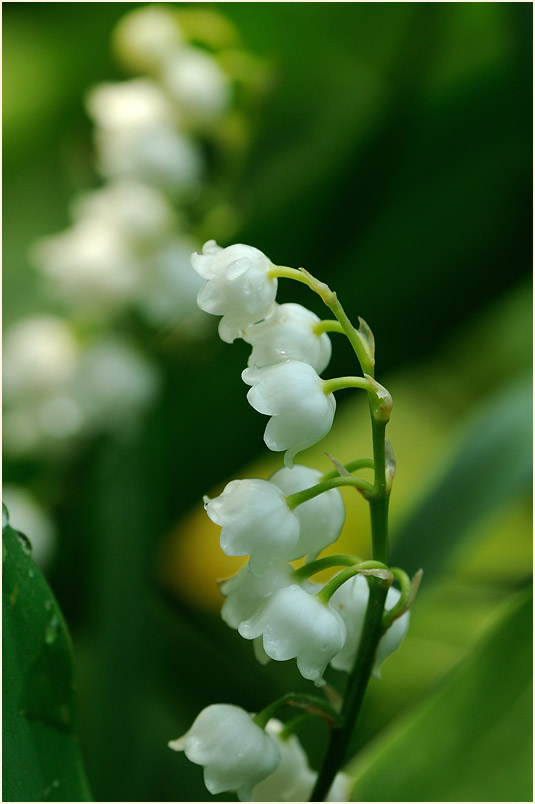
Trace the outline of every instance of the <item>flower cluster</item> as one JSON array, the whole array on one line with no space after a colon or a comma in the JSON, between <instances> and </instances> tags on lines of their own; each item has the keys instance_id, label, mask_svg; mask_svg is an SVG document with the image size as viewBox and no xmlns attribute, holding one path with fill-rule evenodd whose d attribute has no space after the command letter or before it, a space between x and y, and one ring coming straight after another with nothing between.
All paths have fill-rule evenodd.
<instances>
[{"instance_id":1,"label":"flower cluster","mask_svg":"<svg viewBox=\"0 0 535 804\"><path fill-rule=\"evenodd\" d=\"M199 247L198 230L203 228L203 193L219 198L213 214L226 226L236 215L220 191L213 164L247 145L247 89L257 82L263 66L240 47L239 36L231 24L215 10L186 11L166 5L141 6L127 13L119 22L112 37L116 56L133 77L92 87L86 96L86 109L93 126L96 168L102 184L75 197L69 207L70 226L60 232L43 237L30 248L30 258L55 306L65 314L30 316L5 328L5 450L15 457L62 452L80 437L105 429L122 429L142 414L156 395L161 382L157 361L140 351L137 337L128 331L128 322L142 319L142 327L171 330L175 340L194 340L205 335L205 319L195 303L202 281L191 269L191 252ZM112 331L122 331L120 340Z\"/></svg>"},{"instance_id":2,"label":"flower cluster","mask_svg":"<svg viewBox=\"0 0 535 804\"><path fill-rule=\"evenodd\" d=\"M270 417L264 436L265 444L274 451L285 451L285 465L266 480L253 478L230 481L219 496L204 499L207 516L221 528L220 544L225 555L250 557L247 564L235 575L219 584L225 600L221 617L244 638L254 642L256 656L260 662L296 660L299 673L319 687L325 685L324 674L329 664L336 670L352 672L365 623L370 589L364 573L377 572L386 584L395 577L381 562L362 562L352 555L318 560L318 555L338 539L345 519L344 502L337 486L352 484L373 495L376 487L344 470L326 475L313 468L294 464L294 455L323 438L332 426L336 406L333 390L351 386L368 390L379 422L383 421L390 395L369 376L328 380L320 378L332 355L328 330L341 331L300 305L276 303L277 278L292 270L276 266L260 250L240 243L222 249L213 239L192 256L192 266L204 281L197 298L200 309L220 317L219 334L226 343L241 338L253 348L241 378L251 387L246 397L254 409ZM255 717L228 705L216 705L203 711L185 737L170 746L184 751L190 760L205 766L205 781L210 792L237 791L240 800L298 801L309 798L315 779L300 745L277 721ZM400 590L386 589L385 617L397 605L377 637L373 671L378 676L380 664L398 647L409 625ZM323 586L313 584L309 578L325 566L336 566L346 567ZM291 562L304 558L304 565L295 570Z\"/></svg>"},{"instance_id":3,"label":"flower cluster","mask_svg":"<svg viewBox=\"0 0 535 804\"><path fill-rule=\"evenodd\" d=\"M180 738L169 742L169 747L176 751L183 751L191 762L204 766L204 779L206 787L213 795L224 792L236 792L240 801L273 801L292 802L305 801L309 799L317 774L310 769L305 752L295 736L285 734L283 724L275 719L270 719L264 730L254 722L254 717L239 707L225 704L216 704L208 707L200 713L187 733ZM326 801L348 801L348 781L343 773L338 773Z\"/></svg>"}]
</instances>

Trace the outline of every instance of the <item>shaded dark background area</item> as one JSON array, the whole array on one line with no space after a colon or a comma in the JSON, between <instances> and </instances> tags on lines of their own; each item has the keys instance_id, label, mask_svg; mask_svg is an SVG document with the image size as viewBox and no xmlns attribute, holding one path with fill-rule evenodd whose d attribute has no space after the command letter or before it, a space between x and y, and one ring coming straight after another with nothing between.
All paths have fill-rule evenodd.
<instances>
[{"instance_id":1,"label":"shaded dark background area","mask_svg":"<svg viewBox=\"0 0 535 804\"><path fill-rule=\"evenodd\" d=\"M258 110L253 145L239 169L225 179L228 196L239 212L239 223L228 242L246 242L263 250L277 264L305 267L335 288L351 316L364 316L376 337L378 377L403 376L417 384L419 365L432 365L441 378L428 393L443 396L444 447L457 419L530 364L530 304L532 193L532 7L525 3L218 3L210 5L235 23L247 49L266 58L271 67L270 87ZM250 410L239 375L248 357L244 344L221 344L214 336L199 347L155 354L166 377L162 394L137 432L124 439L98 438L63 461L5 460L4 479L38 489L58 521L60 544L49 577L73 634L80 687L82 743L95 800L206 800L198 769L167 751L164 743L186 729L201 707L216 701L235 702L253 711L292 686L309 689L289 664L260 669L249 650L212 612L162 582L161 549L179 519L212 490L262 455L264 420ZM68 225L67 204L74 193L95 185L89 124L81 98L96 81L124 79L109 50L110 29L135 3L4 3L4 320L7 325L25 314L55 308L37 283L26 253L34 240ZM389 723L389 712L366 709L367 723L356 741L363 746ZM300 301L321 314L320 305L302 288L280 282L279 301ZM348 374L349 347L337 343L328 375ZM324 736L321 724L307 736L312 763L318 763ZM525 565L503 585L503 593L516 590L530 570ZM418 694L406 686L397 707L401 712ZM485 334L473 337L475 322L486 320ZM518 317L509 299L521 299Z\"/></svg>"}]
</instances>

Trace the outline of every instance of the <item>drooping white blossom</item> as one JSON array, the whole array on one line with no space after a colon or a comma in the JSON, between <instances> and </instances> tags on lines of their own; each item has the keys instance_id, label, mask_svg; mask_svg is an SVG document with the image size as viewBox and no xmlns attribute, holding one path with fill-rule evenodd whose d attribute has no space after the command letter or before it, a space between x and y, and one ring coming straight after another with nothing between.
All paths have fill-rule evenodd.
<instances>
[{"instance_id":1,"label":"drooping white blossom","mask_svg":"<svg viewBox=\"0 0 535 804\"><path fill-rule=\"evenodd\" d=\"M306 754L297 737L293 735L285 739L280 736L284 726L279 720L271 719L266 726L266 731L277 745L280 755L280 762L271 774L254 786L252 793L252 800L259 802L301 802L308 801L315 781L316 775L309 767Z\"/></svg>"},{"instance_id":2,"label":"drooping white blossom","mask_svg":"<svg viewBox=\"0 0 535 804\"><path fill-rule=\"evenodd\" d=\"M336 590L331 599L331 604L341 615L347 625L347 638L343 649L331 660L331 664L335 669L350 672L353 666L362 632L369 595L369 588L365 577L361 575L355 575ZM374 677L379 677L379 672L382 662L398 648L409 626L410 613L406 612L394 622L380 640L376 653L373 671ZM389 610L396 604L400 597L399 589L390 586L385 603L385 609Z\"/></svg>"},{"instance_id":3,"label":"drooping white blossom","mask_svg":"<svg viewBox=\"0 0 535 804\"><path fill-rule=\"evenodd\" d=\"M337 539L341 531L345 518L345 508L343 499L338 489L331 489L294 508L300 523L300 537L292 559L307 555L307 561L311 561L325 548ZM291 469L284 467L278 470L270 477L270 481L278 486L286 496L306 489L317 484L321 481L322 475L320 471L301 465L295 465Z\"/></svg>"},{"instance_id":4,"label":"drooping white blossom","mask_svg":"<svg viewBox=\"0 0 535 804\"><path fill-rule=\"evenodd\" d=\"M220 591L226 598L221 609L221 615L224 622L232 628L237 629L241 623L251 617L262 602L280 588L290 585L293 568L288 562L276 562L267 567L263 574L259 577L252 574L248 563L238 573L219 584Z\"/></svg>"},{"instance_id":5,"label":"drooping white blossom","mask_svg":"<svg viewBox=\"0 0 535 804\"><path fill-rule=\"evenodd\" d=\"M213 239L204 244L201 254L195 253L191 257L194 270L206 280L198 295L198 304L201 309L211 314L223 316L219 324L219 333L222 340L230 343L242 334L243 330L251 324L269 315L273 310L277 288L277 279L269 279L268 272L272 265L269 259L260 251L253 247L241 244L232 245L226 248L220 248Z\"/></svg>"},{"instance_id":6,"label":"drooping white blossom","mask_svg":"<svg viewBox=\"0 0 535 804\"><path fill-rule=\"evenodd\" d=\"M279 720L271 718L266 727L266 731L276 743L280 753L280 762L273 772L253 788L251 801L262 802L298 802L309 801L318 774L310 769L307 756L301 744L295 735L287 736L281 736L284 726ZM337 802L349 801L349 781L346 773L340 772L336 776L326 798L327 801Z\"/></svg>"},{"instance_id":7,"label":"drooping white blossom","mask_svg":"<svg viewBox=\"0 0 535 804\"><path fill-rule=\"evenodd\" d=\"M314 327L320 320L313 312L298 304L288 303L276 306L272 314L264 320L248 327L243 335L243 339L253 347L248 363L249 367L260 368L287 360L295 360L310 364L319 375L328 365L331 355L331 343L327 334L316 335Z\"/></svg>"},{"instance_id":8,"label":"drooping white blossom","mask_svg":"<svg viewBox=\"0 0 535 804\"><path fill-rule=\"evenodd\" d=\"M277 661L283 661L296 658L298 668L303 677L313 681L319 686L324 683L322 677L327 664L343 647L346 635L346 628L343 620L338 611L328 605L324 605L316 596L307 592L296 583L275 592L256 611L247 621L241 623L238 630L245 639L253 639L263 634L263 645L268 656Z\"/></svg>"},{"instance_id":9,"label":"drooping white blossom","mask_svg":"<svg viewBox=\"0 0 535 804\"><path fill-rule=\"evenodd\" d=\"M229 482L220 496L212 499L205 498L205 508L211 520L222 527L220 542L223 552L230 556L239 556L250 555L250 567L252 572L259 575L272 563L278 559L286 559L293 550L299 538L299 521L296 515L287 505L284 494L276 485L262 479L242 479Z\"/></svg>"},{"instance_id":10,"label":"drooping white blossom","mask_svg":"<svg viewBox=\"0 0 535 804\"><path fill-rule=\"evenodd\" d=\"M251 715L239 707L226 704L214 704L202 710L187 733L182 737L169 743L169 747L177 751L183 751L191 762L204 766L204 782L209 792L214 795L224 792L237 792L241 800L251 800L251 789L275 769L280 760L279 751L274 741L266 732L253 722Z\"/></svg>"},{"instance_id":11,"label":"drooping white blossom","mask_svg":"<svg viewBox=\"0 0 535 804\"><path fill-rule=\"evenodd\" d=\"M260 369L247 368L242 373L242 380L252 386L247 395L248 400L254 409L271 417L265 429L264 440L269 449L276 451L286 450L285 461L286 465L291 468L296 454L321 440L329 431L333 422L336 406L336 402L333 393L326 395L323 390L323 381L310 365L297 361L290 360Z\"/></svg>"}]
</instances>

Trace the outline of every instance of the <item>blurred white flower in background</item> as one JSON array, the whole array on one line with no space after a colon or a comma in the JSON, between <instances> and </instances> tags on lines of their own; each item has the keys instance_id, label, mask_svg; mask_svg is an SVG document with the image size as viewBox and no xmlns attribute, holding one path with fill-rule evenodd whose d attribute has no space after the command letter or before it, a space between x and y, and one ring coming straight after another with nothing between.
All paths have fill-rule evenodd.
<instances>
[{"instance_id":1,"label":"blurred white flower in background","mask_svg":"<svg viewBox=\"0 0 535 804\"><path fill-rule=\"evenodd\" d=\"M127 14L117 25L114 34L114 42L115 48L120 58L127 67L135 71L148 72L156 68L176 51L184 43L184 38L175 15L163 6L144 6Z\"/></svg>"},{"instance_id":2,"label":"blurred white flower in background","mask_svg":"<svg viewBox=\"0 0 535 804\"><path fill-rule=\"evenodd\" d=\"M234 85L253 86L262 69L260 61L240 49L239 37L231 24L215 10L183 9L166 4L159 6L139 6L122 17L112 35L116 55L132 75L126 80L103 82L86 92L86 108L93 125L94 165L102 180L100 186L77 194L69 206L70 224L62 231L44 236L30 247L30 260L44 284L51 305L64 313L33 315L7 326L4 336L4 451L11 460L57 460L98 434L119 435L137 426L163 386L158 354L166 347L162 334L172 334L173 342L187 343L206 336L207 322L195 303L203 281L191 271L190 254L201 249L201 231L219 220L219 231L224 238L228 227L235 226L238 215L213 169L228 150L233 156L248 145L247 94L234 93ZM132 331L140 325L153 329L158 337L146 338L150 351L142 353Z\"/></svg>"},{"instance_id":3,"label":"blurred white flower in background","mask_svg":"<svg viewBox=\"0 0 535 804\"><path fill-rule=\"evenodd\" d=\"M5 334L3 349L3 389L6 399L14 401L24 395L45 393L67 380L73 374L76 364L78 349L77 341L69 327L61 318L49 315L41 315L22 320L13 325Z\"/></svg>"}]
</instances>

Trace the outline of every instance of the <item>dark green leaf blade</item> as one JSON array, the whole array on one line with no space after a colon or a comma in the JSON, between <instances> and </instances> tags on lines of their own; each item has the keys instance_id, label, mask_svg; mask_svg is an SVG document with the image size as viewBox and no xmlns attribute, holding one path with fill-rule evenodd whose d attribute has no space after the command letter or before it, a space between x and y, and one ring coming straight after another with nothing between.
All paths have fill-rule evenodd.
<instances>
[{"instance_id":1,"label":"dark green leaf blade","mask_svg":"<svg viewBox=\"0 0 535 804\"><path fill-rule=\"evenodd\" d=\"M76 705L71 644L63 617L48 585L33 560L28 540L8 525L7 516L3 523L3 801L91 801L77 741Z\"/></svg>"}]
</instances>

